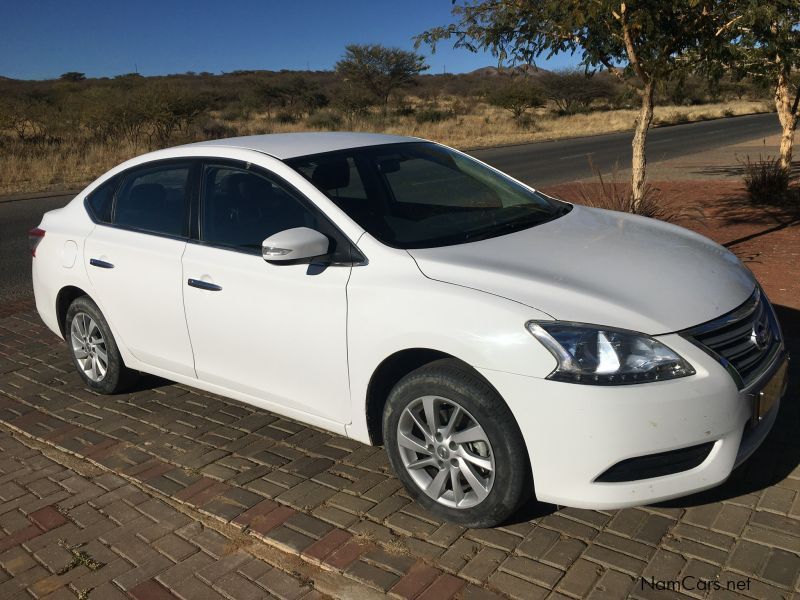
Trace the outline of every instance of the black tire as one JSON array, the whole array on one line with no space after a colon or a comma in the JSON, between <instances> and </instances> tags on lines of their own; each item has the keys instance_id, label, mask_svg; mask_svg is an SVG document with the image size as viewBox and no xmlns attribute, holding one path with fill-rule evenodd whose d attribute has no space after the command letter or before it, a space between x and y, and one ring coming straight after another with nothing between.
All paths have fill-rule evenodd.
<instances>
[{"instance_id":1,"label":"black tire","mask_svg":"<svg viewBox=\"0 0 800 600\"><path fill-rule=\"evenodd\" d=\"M113 394L126 390L136 379L138 374L125 366L107 321L98 307L88 296L81 296L73 301L67 311L65 322L65 336L67 347L77 372L86 385L94 391L103 394ZM83 318L84 314L93 320L102 336L107 362L107 366L103 375L98 375L96 380L91 378L84 369L73 346L72 334L73 323L76 318Z\"/></svg>"},{"instance_id":2,"label":"black tire","mask_svg":"<svg viewBox=\"0 0 800 600\"><path fill-rule=\"evenodd\" d=\"M413 498L432 514L467 527L485 528L501 524L519 508L523 502L533 498L531 474L526 447L513 415L503 400L485 380L464 364L452 359L446 359L431 363L412 372L399 381L390 392L383 414L383 434L389 460L396 474ZM472 501L478 504L465 507L448 506L428 495L410 473L404 462L404 456L438 461L438 466L432 465L425 468L427 475L420 475L418 469L413 470L416 477L432 479L443 470L449 470L450 476L459 463L456 452L461 452L460 446L449 446L452 454L447 455L447 447L436 439L428 448L428 454L402 448L398 442L401 417L405 428L409 422L409 416L402 417L406 408L412 406L412 412L418 410L423 397L436 397L437 417L441 421L453 415L456 403L461 409L461 422L471 424L470 419L482 427L490 447L482 446L483 456L494 456L493 482L489 483L491 470L471 470L486 477L488 493L481 501L476 493ZM456 499L452 481L445 484L444 496L451 495L445 502L464 503ZM418 425L410 431L419 439L427 434L416 435L423 430ZM441 461L440 450L446 459ZM448 468L447 463L452 463L453 469Z\"/></svg>"}]
</instances>

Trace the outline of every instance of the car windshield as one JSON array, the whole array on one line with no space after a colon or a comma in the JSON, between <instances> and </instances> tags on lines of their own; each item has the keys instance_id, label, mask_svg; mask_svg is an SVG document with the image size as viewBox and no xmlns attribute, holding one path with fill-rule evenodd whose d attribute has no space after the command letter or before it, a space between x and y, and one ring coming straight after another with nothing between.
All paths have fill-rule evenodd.
<instances>
[{"instance_id":1,"label":"car windshield","mask_svg":"<svg viewBox=\"0 0 800 600\"><path fill-rule=\"evenodd\" d=\"M406 249L445 246L475 241L529 228L568 213L572 206L530 189L465 155L431 142L412 142L357 148L291 159L286 162L305 177L370 234L389 246Z\"/></svg>"}]
</instances>

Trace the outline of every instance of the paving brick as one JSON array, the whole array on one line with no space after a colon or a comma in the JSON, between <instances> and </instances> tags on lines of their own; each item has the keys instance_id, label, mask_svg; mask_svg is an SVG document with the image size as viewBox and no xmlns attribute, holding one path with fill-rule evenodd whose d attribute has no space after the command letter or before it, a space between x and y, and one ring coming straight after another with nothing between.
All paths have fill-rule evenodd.
<instances>
[{"instance_id":1,"label":"paving brick","mask_svg":"<svg viewBox=\"0 0 800 600\"><path fill-rule=\"evenodd\" d=\"M286 526L312 538L316 541L321 538L333 529L331 525L319 519L304 513L296 513L287 519L284 523Z\"/></svg>"},{"instance_id":2,"label":"paving brick","mask_svg":"<svg viewBox=\"0 0 800 600\"><path fill-rule=\"evenodd\" d=\"M582 598L587 596L605 569L595 563L582 559L578 559L569 569L557 585L557 589L571 595Z\"/></svg>"},{"instance_id":3,"label":"paving brick","mask_svg":"<svg viewBox=\"0 0 800 600\"><path fill-rule=\"evenodd\" d=\"M491 587L514 599L525 600L540 600L545 598L549 594L549 590L524 580L502 571L498 571L491 577L490 582Z\"/></svg>"},{"instance_id":4,"label":"paving brick","mask_svg":"<svg viewBox=\"0 0 800 600\"><path fill-rule=\"evenodd\" d=\"M388 591L393 595L398 596L404 599L411 600L415 598L440 576L440 571L423 563L417 563Z\"/></svg>"},{"instance_id":5,"label":"paving brick","mask_svg":"<svg viewBox=\"0 0 800 600\"><path fill-rule=\"evenodd\" d=\"M179 562L197 551L197 548L193 545L174 534L170 533L152 543L152 546L171 560L175 562Z\"/></svg>"},{"instance_id":6,"label":"paving brick","mask_svg":"<svg viewBox=\"0 0 800 600\"><path fill-rule=\"evenodd\" d=\"M260 600L264 598L264 589L256 585L237 573L232 572L225 575L215 582L213 587L229 597L239 600Z\"/></svg>"},{"instance_id":7,"label":"paving brick","mask_svg":"<svg viewBox=\"0 0 800 600\"><path fill-rule=\"evenodd\" d=\"M352 538L351 534L340 529L334 529L304 550L303 554L313 560L322 561L334 552L344 546Z\"/></svg>"},{"instance_id":8,"label":"paving brick","mask_svg":"<svg viewBox=\"0 0 800 600\"><path fill-rule=\"evenodd\" d=\"M156 581L151 579L141 583L134 587L128 590L128 594L135 600L172 600L176 597L172 593Z\"/></svg>"},{"instance_id":9,"label":"paving brick","mask_svg":"<svg viewBox=\"0 0 800 600\"><path fill-rule=\"evenodd\" d=\"M563 575L563 571L531 559L515 556L510 556L500 566L500 570L511 574L531 582L550 588L554 587Z\"/></svg>"},{"instance_id":10,"label":"paving brick","mask_svg":"<svg viewBox=\"0 0 800 600\"><path fill-rule=\"evenodd\" d=\"M250 560L250 555L242 549L225 556L203 568L196 571L196 575L207 584L212 585L216 580L229 573L236 570L242 564Z\"/></svg>"},{"instance_id":11,"label":"paving brick","mask_svg":"<svg viewBox=\"0 0 800 600\"><path fill-rule=\"evenodd\" d=\"M264 535L264 537L288 552L299 554L314 543L315 539L282 525L269 530Z\"/></svg>"},{"instance_id":12,"label":"paving brick","mask_svg":"<svg viewBox=\"0 0 800 600\"><path fill-rule=\"evenodd\" d=\"M344 569L358 559L359 556L365 552L368 548L354 540L350 540L343 545L337 550L325 557L324 562L334 568L343 570Z\"/></svg>"},{"instance_id":13,"label":"paving brick","mask_svg":"<svg viewBox=\"0 0 800 600\"><path fill-rule=\"evenodd\" d=\"M774 548L763 570L763 577L769 581L792 589L800 574L800 557L795 554L779 549Z\"/></svg>"},{"instance_id":14,"label":"paving brick","mask_svg":"<svg viewBox=\"0 0 800 600\"><path fill-rule=\"evenodd\" d=\"M58 511L54 506L47 506L33 512L28 515L29 519L44 531L48 531L64 524L68 522L65 516Z\"/></svg>"},{"instance_id":15,"label":"paving brick","mask_svg":"<svg viewBox=\"0 0 800 600\"><path fill-rule=\"evenodd\" d=\"M504 551L492 548L483 548L459 571L458 575L463 578L478 584L482 584L487 581L490 575L495 572L500 565L508 556Z\"/></svg>"},{"instance_id":16,"label":"paving brick","mask_svg":"<svg viewBox=\"0 0 800 600\"><path fill-rule=\"evenodd\" d=\"M256 516L251 520L250 525L251 529L261 534L266 534L272 530L282 525L285 521L296 513L294 509L284 506L280 506L265 514Z\"/></svg>"},{"instance_id":17,"label":"paving brick","mask_svg":"<svg viewBox=\"0 0 800 600\"><path fill-rule=\"evenodd\" d=\"M399 581L400 577L394 573L390 572L361 560L357 560L348 567L345 572L348 576L369 586L385 592Z\"/></svg>"},{"instance_id":18,"label":"paving brick","mask_svg":"<svg viewBox=\"0 0 800 600\"><path fill-rule=\"evenodd\" d=\"M272 569L256 581L267 590L271 594L283 600L294 600L308 593L309 588L290 576L278 569Z\"/></svg>"}]
</instances>

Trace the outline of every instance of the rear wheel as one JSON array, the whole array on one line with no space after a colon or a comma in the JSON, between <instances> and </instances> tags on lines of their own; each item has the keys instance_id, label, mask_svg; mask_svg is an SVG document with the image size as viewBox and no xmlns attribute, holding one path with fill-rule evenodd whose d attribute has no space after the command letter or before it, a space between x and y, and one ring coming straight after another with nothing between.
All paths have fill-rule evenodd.
<instances>
[{"instance_id":1,"label":"rear wheel","mask_svg":"<svg viewBox=\"0 0 800 600\"><path fill-rule=\"evenodd\" d=\"M111 394L122 391L135 380L137 374L125 366L107 322L96 304L85 295L74 300L67 311L65 327L68 347L76 369L86 385L98 393Z\"/></svg>"},{"instance_id":2,"label":"rear wheel","mask_svg":"<svg viewBox=\"0 0 800 600\"><path fill-rule=\"evenodd\" d=\"M401 380L390 393L384 413L383 428L386 447L392 467L413 497L429 511L446 519L469 527L490 527L503 522L531 495L530 474L525 446L512 414L504 402L485 380L457 361L442 360L418 369Z\"/></svg>"}]
</instances>

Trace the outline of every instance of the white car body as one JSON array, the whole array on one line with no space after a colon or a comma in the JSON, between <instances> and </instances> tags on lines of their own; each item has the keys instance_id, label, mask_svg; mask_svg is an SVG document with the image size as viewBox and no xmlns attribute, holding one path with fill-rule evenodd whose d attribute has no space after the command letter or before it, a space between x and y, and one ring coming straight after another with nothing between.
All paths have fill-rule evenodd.
<instances>
[{"instance_id":1,"label":"white car body","mask_svg":"<svg viewBox=\"0 0 800 600\"><path fill-rule=\"evenodd\" d=\"M646 218L576 206L564 216L526 230L476 242L417 250L392 249L369 234L315 186L282 161L289 158L345 148L419 141L413 138L360 134L285 134L205 142L153 152L124 163L94 182L64 208L47 213L39 227L46 231L32 264L37 309L48 328L63 337L58 294L75 287L89 295L105 315L127 366L248 403L369 444L378 439L367 410L371 380L387 359L419 348L454 357L473 367L497 390L512 411L526 443L538 500L564 505L605 509L650 503L709 488L725 480L735 466L751 454L769 432L778 410L778 401L759 421L753 418L753 399L786 359L779 333L775 353L746 386L740 386L718 360L679 332L730 313L760 291L751 273L728 250L693 232ZM310 277L306 265L270 265L260 257L94 223L83 200L106 180L133 167L161 159L214 157L254 164L282 178L310 200L368 259L362 264L327 269ZM556 366L555 357L526 330L525 323L557 319L633 330L656 337L690 363L696 373L684 378L620 386L579 385L546 379ZM684 471L632 481L598 482L596 477L624 460L706 444L714 445L700 464ZM224 293L213 294L185 285L188 277L224 287ZM89 259L113 262L115 269L93 268Z\"/></svg>"}]
</instances>

